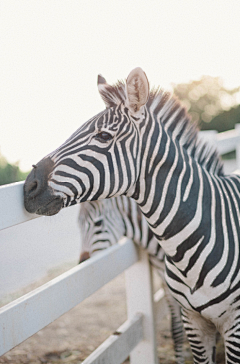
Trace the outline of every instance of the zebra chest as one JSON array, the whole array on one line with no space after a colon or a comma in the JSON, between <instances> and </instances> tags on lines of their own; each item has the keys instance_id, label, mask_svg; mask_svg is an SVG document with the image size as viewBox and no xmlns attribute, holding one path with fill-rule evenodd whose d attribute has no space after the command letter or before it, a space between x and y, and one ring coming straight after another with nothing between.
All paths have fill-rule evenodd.
<instances>
[{"instance_id":1,"label":"zebra chest","mask_svg":"<svg viewBox=\"0 0 240 364\"><path fill-rule=\"evenodd\" d=\"M199 313L207 319L212 321L218 327L222 325L222 322L228 321L229 316L231 320L232 313L236 310L239 303L240 288L237 287L240 285L237 281L234 289L231 284L227 279L221 284L215 287L212 285L213 277L211 274L207 275L203 283L200 287L196 286L199 280L199 271L193 272L189 275L185 276L177 267L166 259L166 264L165 279L174 297L180 304L184 308L188 310L194 311Z\"/></svg>"}]
</instances>

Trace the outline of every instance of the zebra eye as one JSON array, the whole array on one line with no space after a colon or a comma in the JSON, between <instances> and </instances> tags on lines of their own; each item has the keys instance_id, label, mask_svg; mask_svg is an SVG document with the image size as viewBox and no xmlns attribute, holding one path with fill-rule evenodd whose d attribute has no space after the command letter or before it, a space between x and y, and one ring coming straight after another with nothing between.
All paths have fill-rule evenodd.
<instances>
[{"instance_id":1,"label":"zebra eye","mask_svg":"<svg viewBox=\"0 0 240 364\"><path fill-rule=\"evenodd\" d=\"M111 140L113 138L111 134L104 131L99 133L96 135L96 138L100 141L105 142Z\"/></svg>"},{"instance_id":2,"label":"zebra eye","mask_svg":"<svg viewBox=\"0 0 240 364\"><path fill-rule=\"evenodd\" d=\"M95 226L101 226L102 222L102 220L98 220L100 221L95 222Z\"/></svg>"}]
</instances>

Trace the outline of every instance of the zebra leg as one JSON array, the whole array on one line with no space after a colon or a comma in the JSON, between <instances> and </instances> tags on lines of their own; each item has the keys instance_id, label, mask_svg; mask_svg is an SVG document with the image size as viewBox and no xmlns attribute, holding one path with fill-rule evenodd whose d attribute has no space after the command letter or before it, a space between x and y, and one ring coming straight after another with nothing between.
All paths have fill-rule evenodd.
<instances>
[{"instance_id":1,"label":"zebra leg","mask_svg":"<svg viewBox=\"0 0 240 364\"><path fill-rule=\"evenodd\" d=\"M225 363L227 364L240 363L240 327L239 316L235 318L230 326L231 327L227 329L222 333L223 339L224 337L225 349Z\"/></svg>"},{"instance_id":2,"label":"zebra leg","mask_svg":"<svg viewBox=\"0 0 240 364\"><path fill-rule=\"evenodd\" d=\"M182 308L182 318L185 329L191 348L195 364L216 364L216 333L217 331L215 325L211 322L207 320L198 313L192 311L188 311Z\"/></svg>"},{"instance_id":3,"label":"zebra leg","mask_svg":"<svg viewBox=\"0 0 240 364\"><path fill-rule=\"evenodd\" d=\"M184 364L185 362L183 354L184 334L184 329L181 316L181 308L177 301L175 300L170 291L167 285L163 279L162 284L165 292L165 296L170 310L171 316L171 324L172 338L173 340L176 359L176 363L179 364Z\"/></svg>"}]
</instances>

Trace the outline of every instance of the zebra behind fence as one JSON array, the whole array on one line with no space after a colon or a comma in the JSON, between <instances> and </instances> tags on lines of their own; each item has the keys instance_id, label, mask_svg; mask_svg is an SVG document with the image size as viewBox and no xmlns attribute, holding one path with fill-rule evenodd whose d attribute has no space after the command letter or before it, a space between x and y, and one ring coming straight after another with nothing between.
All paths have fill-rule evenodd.
<instances>
[{"instance_id":1,"label":"zebra behind fence","mask_svg":"<svg viewBox=\"0 0 240 364\"><path fill-rule=\"evenodd\" d=\"M192 123L186 111L175 98L159 90L149 91L149 85L146 75L140 68L136 68L129 75L125 84L121 82L114 86L108 85L103 77L99 76L99 90L107 108L84 124L61 146L39 162L29 174L24 187L24 201L27 211L45 215L56 214L61 208L89 200L97 200L122 195L135 199L153 232L166 253L166 281L173 295L182 307L184 325L191 347L195 363L215 363L216 339L216 329L224 337L226 363L240 363L240 254L239 250L240 232L240 177L235 175L225 176L222 169L222 163L214 150L198 138L198 131Z\"/></svg>"},{"instance_id":2,"label":"zebra behind fence","mask_svg":"<svg viewBox=\"0 0 240 364\"><path fill-rule=\"evenodd\" d=\"M111 246L117 243L122 236L126 236L134 241L134 243L148 251L151 263L157 270L162 280L163 287L165 292L165 296L171 313L171 325L176 361L179 364L184 364L183 348L184 338L184 331L181 317L180 306L171 294L165 281L164 272L165 268L164 259L165 253L154 236L139 208L135 201L124 196L119 196L115 198L98 201L82 203L79 216L79 221L82 245L81 250L80 263L94 254Z\"/></svg>"}]
</instances>

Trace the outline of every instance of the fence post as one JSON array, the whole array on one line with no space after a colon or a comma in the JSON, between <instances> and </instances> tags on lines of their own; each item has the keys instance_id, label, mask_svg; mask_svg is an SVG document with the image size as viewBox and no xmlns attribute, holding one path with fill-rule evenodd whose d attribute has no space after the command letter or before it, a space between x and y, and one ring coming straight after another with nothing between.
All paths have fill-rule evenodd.
<instances>
[{"instance_id":1,"label":"fence post","mask_svg":"<svg viewBox=\"0 0 240 364\"><path fill-rule=\"evenodd\" d=\"M142 340L130 354L130 364L158 364L156 345L155 328L154 324L153 303L152 273L147 252L142 249L139 249L140 260L125 271L126 287L127 302L128 318L130 319L138 312L143 313L144 317L143 322L144 340Z\"/></svg>"},{"instance_id":2,"label":"fence post","mask_svg":"<svg viewBox=\"0 0 240 364\"><path fill-rule=\"evenodd\" d=\"M239 143L236 148L236 156L237 168L240 169L240 143ZM240 136L240 124L238 123L236 124L235 125L235 129L239 134Z\"/></svg>"}]
</instances>

